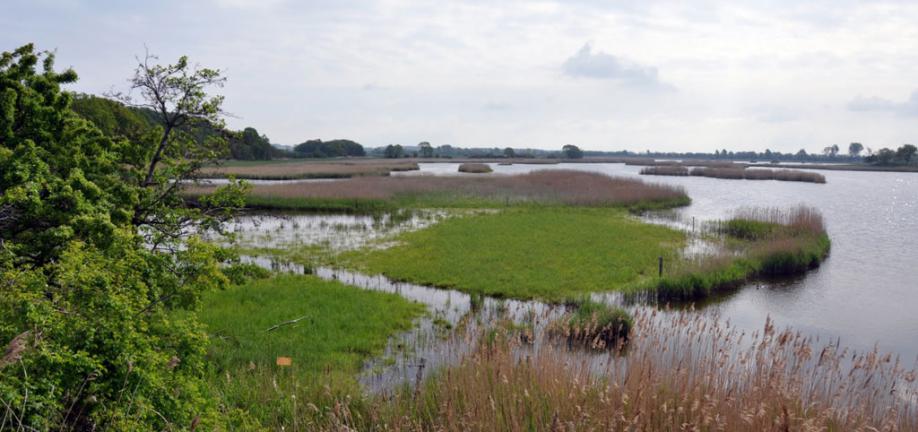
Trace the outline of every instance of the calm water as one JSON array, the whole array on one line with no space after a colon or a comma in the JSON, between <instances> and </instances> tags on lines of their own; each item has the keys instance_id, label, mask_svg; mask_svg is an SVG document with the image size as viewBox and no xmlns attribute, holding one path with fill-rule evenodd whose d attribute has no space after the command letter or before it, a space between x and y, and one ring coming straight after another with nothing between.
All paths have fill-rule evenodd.
<instances>
[{"instance_id":1,"label":"calm water","mask_svg":"<svg viewBox=\"0 0 918 432\"><path fill-rule=\"evenodd\" d=\"M599 172L612 175L640 177L646 181L682 185L694 201L692 205L677 211L686 218L696 217L699 221L722 218L743 207L764 206L784 208L804 204L818 208L824 216L833 245L831 255L820 268L794 280L752 283L705 307L714 310L723 318L742 328L759 329L769 315L780 327L789 326L800 331L829 339L841 339L841 344L858 349L872 349L876 343L881 350L898 353L908 360L918 358L918 173L888 173L820 171L828 180L825 185L791 182L727 180L696 177L638 176L639 167L616 164L501 165L492 164L495 174L521 173L541 169L570 169ZM421 171L408 173L412 175L443 175L455 172L459 164L421 164Z\"/></svg>"}]
</instances>

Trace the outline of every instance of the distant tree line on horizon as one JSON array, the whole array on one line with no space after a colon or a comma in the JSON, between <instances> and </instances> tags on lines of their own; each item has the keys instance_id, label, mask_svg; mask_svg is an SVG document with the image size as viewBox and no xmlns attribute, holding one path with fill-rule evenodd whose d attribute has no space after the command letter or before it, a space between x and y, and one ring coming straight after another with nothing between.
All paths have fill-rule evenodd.
<instances>
[{"instance_id":1,"label":"distant tree line on horizon","mask_svg":"<svg viewBox=\"0 0 918 432\"><path fill-rule=\"evenodd\" d=\"M767 149L763 152L719 150L712 152L661 152L605 151L583 150L572 144L564 145L560 150L523 149L508 147L463 148L447 144L436 146L425 140L414 146L395 144L370 149L350 139L335 139L327 141L312 139L291 147L272 144L266 135L249 126L238 132L215 126L205 121L193 121L183 126L177 133L191 138L201 144L214 139L222 139L228 143L229 154L224 157L239 160L266 160L275 159L359 157L408 158L471 158L491 159L508 158L533 159L577 159L585 157L637 157L667 159L703 159L772 162L821 162L850 163L861 162L877 165L905 165L918 163L915 145L905 144L896 149L884 148L874 151L857 142L850 143L844 153L839 145L826 146L820 153L809 153L804 149L786 153ZM72 108L77 114L93 123L108 136L137 140L152 132L157 125L157 112L147 108L130 107L110 98L84 94L74 94Z\"/></svg>"}]
</instances>

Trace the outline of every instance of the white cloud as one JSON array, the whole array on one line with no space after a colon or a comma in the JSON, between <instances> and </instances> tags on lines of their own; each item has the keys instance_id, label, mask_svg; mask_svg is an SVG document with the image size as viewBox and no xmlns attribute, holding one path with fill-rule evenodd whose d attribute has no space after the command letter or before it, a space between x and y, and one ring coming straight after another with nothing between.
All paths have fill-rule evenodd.
<instances>
[{"instance_id":1,"label":"white cloud","mask_svg":"<svg viewBox=\"0 0 918 432\"><path fill-rule=\"evenodd\" d=\"M626 84L644 87L650 87L667 86L659 81L657 69L653 67L640 65L600 51L594 53L590 44L586 43L574 55L565 60L562 66L562 71L570 77L604 79L612 80Z\"/></svg>"},{"instance_id":2,"label":"white cloud","mask_svg":"<svg viewBox=\"0 0 918 432\"><path fill-rule=\"evenodd\" d=\"M852 111L875 111L890 112L902 115L913 115L918 114L918 89L910 94L912 95L905 102L897 102L879 97L874 96L868 97L859 96L855 98L848 103L848 109Z\"/></svg>"},{"instance_id":3,"label":"white cloud","mask_svg":"<svg viewBox=\"0 0 918 432\"><path fill-rule=\"evenodd\" d=\"M558 148L568 142L594 149L708 150L718 148L794 151L804 147L813 152L835 142L860 141L874 148L912 141L918 136L918 96L905 100L887 95L908 95L916 86L918 60L918 4L914 2L837 0L758 2L649 0L614 2L583 0L425 2L398 0L334 0L292 1L214 0L202 2L163 0L155 9L135 2L107 0L57 2L48 0L6 0L0 18L0 51L34 41L39 49L57 49L59 67L73 66L82 78L72 89L98 93L113 87L123 88L145 43L166 62L186 53L195 62L227 71L226 109L239 117L228 120L232 127L254 126L278 143L296 143L312 137L348 137L371 146L426 141L471 146ZM887 99L855 95L886 95Z\"/></svg>"}]
</instances>

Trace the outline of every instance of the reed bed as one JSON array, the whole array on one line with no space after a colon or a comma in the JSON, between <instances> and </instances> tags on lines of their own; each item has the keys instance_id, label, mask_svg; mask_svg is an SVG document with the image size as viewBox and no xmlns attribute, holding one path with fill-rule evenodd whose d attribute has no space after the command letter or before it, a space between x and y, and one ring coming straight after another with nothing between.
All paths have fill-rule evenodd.
<instances>
[{"instance_id":1,"label":"reed bed","mask_svg":"<svg viewBox=\"0 0 918 432\"><path fill-rule=\"evenodd\" d=\"M752 278L788 276L802 273L818 266L828 256L831 246L821 214L813 208L802 206L786 210L774 208L747 208L738 210L731 219L712 223L709 229L713 235L721 235L726 248L718 254L678 262L661 277L648 283L641 288L650 292L660 301L685 301L703 299L741 284Z\"/></svg>"},{"instance_id":2,"label":"reed bed","mask_svg":"<svg viewBox=\"0 0 918 432\"><path fill-rule=\"evenodd\" d=\"M254 164L208 167L203 168L200 173L202 178L225 178L231 176L242 179L273 180L285 180L319 178L346 178L364 176L388 176L390 172L418 170L418 165L415 161L360 160L337 161L296 161L268 162L261 164Z\"/></svg>"},{"instance_id":3,"label":"reed bed","mask_svg":"<svg viewBox=\"0 0 918 432\"><path fill-rule=\"evenodd\" d=\"M620 307L609 305L586 298L575 301L570 305L574 310L549 324L547 330L550 336L565 339L569 342L579 344L589 348L598 350L613 349L621 349L627 341L633 326L633 319L627 311Z\"/></svg>"},{"instance_id":4,"label":"reed bed","mask_svg":"<svg viewBox=\"0 0 918 432\"><path fill-rule=\"evenodd\" d=\"M343 399L312 420L308 428L318 430L455 431L693 430L758 431L918 431L916 369L898 358L877 351L857 352L842 347L836 342L823 342L787 329L779 331L769 319L760 330L748 333L694 311L645 311L635 313L635 330L626 351L602 355L575 356L563 346L544 343L531 346L510 334L495 338L492 330L479 340L478 348L456 366L439 372L426 382L408 385L394 394L360 404Z\"/></svg>"},{"instance_id":5,"label":"reed bed","mask_svg":"<svg viewBox=\"0 0 918 432\"><path fill-rule=\"evenodd\" d=\"M751 168L747 169L740 166L727 168L703 167L694 168L690 171L690 175L697 176L727 179L764 180L794 181L801 182L819 183L822 184L826 183L825 177L821 174L795 170L784 169L778 170L755 168Z\"/></svg>"},{"instance_id":6,"label":"reed bed","mask_svg":"<svg viewBox=\"0 0 918 432\"><path fill-rule=\"evenodd\" d=\"M666 207L689 204L689 198L681 187L647 183L634 179L612 177L601 174L566 170L546 170L513 176L464 177L406 176L366 178L360 177L331 182L270 185L255 185L250 193L249 204L266 207L283 207L307 209L341 206L345 209L377 208L406 206L479 207L500 206L512 204L534 204L584 206L597 206ZM209 188L198 187L187 190L190 195L208 192Z\"/></svg>"},{"instance_id":7,"label":"reed bed","mask_svg":"<svg viewBox=\"0 0 918 432\"><path fill-rule=\"evenodd\" d=\"M678 165L657 165L655 166L649 166L641 169L640 174L643 175L655 175L678 176L689 176L689 171L686 167Z\"/></svg>"},{"instance_id":8,"label":"reed bed","mask_svg":"<svg viewBox=\"0 0 918 432\"><path fill-rule=\"evenodd\" d=\"M484 163L463 163L458 167L458 171L464 173L489 173L494 172L489 165Z\"/></svg>"}]
</instances>

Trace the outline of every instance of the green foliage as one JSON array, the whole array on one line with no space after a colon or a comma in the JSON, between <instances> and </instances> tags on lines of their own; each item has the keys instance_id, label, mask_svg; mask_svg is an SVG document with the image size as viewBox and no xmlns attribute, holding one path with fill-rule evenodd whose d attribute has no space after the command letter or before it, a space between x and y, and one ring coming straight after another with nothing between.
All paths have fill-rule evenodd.
<instances>
[{"instance_id":1,"label":"green foliage","mask_svg":"<svg viewBox=\"0 0 918 432\"><path fill-rule=\"evenodd\" d=\"M351 140L343 139L337 139L324 142L318 138L313 140L309 140L294 147L294 152L301 157L321 158L336 157L347 157L345 156L360 157L365 156L365 151L362 145Z\"/></svg>"},{"instance_id":2,"label":"green foliage","mask_svg":"<svg viewBox=\"0 0 918 432\"><path fill-rule=\"evenodd\" d=\"M342 259L375 273L382 273L397 279L501 297L534 298L557 301L584 293L622 289L656 274L657 258L675 256L685 237L677 231L665 227L642 223L628 217L626 211L620 209L534 208L506 209L496 213L465 217L450 218L424 230L402 234L397 238L398 244L390 249L360 251L343 255Z\"/></svg>"},{"instance_id":3,"label":"green foliage","mask_svg":"<svg viewBox=\"0 0 918 432\"><path fill-rule=\"evenodd\" d=\"M739 218L735 218L727 221L721 226L721 232L727 235L744 240L760 240L772 237L779 231L780 226L777 224L749 219Z\"/></svg>"},{"instance_id":4,"label":"green foliage","mask_svg":"<svg viewBox=\"0 0 918 432\"><path fill-rule=\"evenodd\" d=\"M562 147L562 153L565 159L579 159L583 158L583 152L578 146L568 144Z\"/></svg>"},{"instance_id":5,"label":"green foliage","mask_svg":"<svg viewBox=\"0 0 918 432\"><path fill-rule=\"evenodd\" d=\"M404 150L402 146L398 144L393 145L391 144L386 146L384 150L384 158L400 158L404 156Z\"/></svg>"},{"instance_id":6,"label":"green foliage","mask_svg":"<svg viewBox=\"0 0 918 432\"><path fill-rule=\"evenodd\" d=\"M881 166L900 165L905 165L910 164L915 161L915 154L918 153L918 147L910 144L906 144L895 150L884 148L869 156L864 159L865 162Z\"/></svg>"},{"instance_id":7,"label":"green foliage","mask_svg":"<svg viewBox=\"0 0 918 432\"><path fill-rule=\"evenodd\" d=\"M633 319L629 313L621 308L594 301L588 298L583 298L574 303L575 309L566 322L567 326L574 335L588 342L601 341L608 347L612 347L619 341L629 337L633 324Z\"/></svg>"},{"instance_id":8,"label":"green foliage","mask_svg":"<svg viewBox=\"0 0 918 432\"><path fill-rule=\"evenodd\" d=\"M135 430L187 428L194 423L206 425L216 421L202 385L205 336L192 315L176 317L174 311L197 309L202 292L223 287L228 283L219 266L229 255L186 234L189 229L213 229L241 203L241 185L234 184L199 200L200 208L186 208L179 194L181 175L190 174L211 152L179 137L167 136L160 152L162 166L153 170L152 181L145 181L160 134L113 138L69 109L73 97L59 87L77 80L74 71L54 72L52 54L35 52L31 44L0 56L0 272L4 281L0 303L0 345L12 354L0 360L0 415L22 429ZM107 109L105 102L92 101L87 112Z\"/></svg>"},{"instance_id":9,"label":"green foliage","mask_svg":"<svg viewBox=\"0 0 918 432\"><path fill-rule=\"evenodd\" d=\"M226 413L245 412L249 414L247 421L277 430L285 426L290 428L295 416L319 415L305 406L310 402L323 412L333 406L336 397L359 397L360 390L354 378L366 359L381 352L392 334L410 328L414 319L424 312L424 307L394 294L366 291L310 276L288 275L259 280L205 296L205 306L199 315L206 325L213 341L208 357L212 366L210 382ZM275 366L275 359L281 356L292 358L292 366L285 368ZM268 331L271 327L296 319L300 320ZM300 404L298 412L295 405L298 400Z\"/></svg>"}]
</instances>

